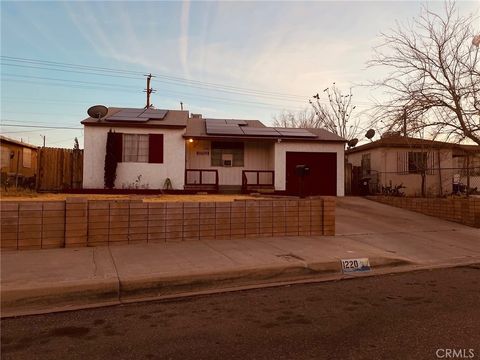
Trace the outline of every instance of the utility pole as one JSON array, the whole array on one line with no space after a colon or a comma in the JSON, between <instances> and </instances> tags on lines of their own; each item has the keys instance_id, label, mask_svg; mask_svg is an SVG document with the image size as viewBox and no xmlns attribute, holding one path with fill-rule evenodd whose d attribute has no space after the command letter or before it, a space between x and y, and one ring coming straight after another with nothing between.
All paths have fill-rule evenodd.
<instances>
[{"instance_id":1,"label":"utility pole","mask_svg":"<svg viewBox=\"0 0 480 360\"><path fill-rule=\"evenodd\" d=\"M180 102L181 109L183 112L183 102Z\"/></svg>"},{"instance_id":2,"label":"utility pole","mask_svg":"<svg viewBox=\"0 0 480 360\"><path fill-rule=\"evenodd\" d=\"M43 147L47 146L46 145L46 136L45 135L41 135L39 136L43 138Z\"/></svg>"},{"instance_id":3,"label":"utility pole","mask_svg":"<svg viewBox=\"0 0 480 360\"><path fill-rule=\"evenodd\" d=\"M404 107L403 114L403 129L404 137L407 137L407 115L406 110Z\"/></svg>"},{"instance_id":4,"label":"utility pole","mask_svg":"<svg viewBox=\"0 0 480 360\"><path fill-rule=\"evenodd\" d=\"M150 84L152 77L156 77L151 74L145 75L143 75L147 77L147 86L144 92L146 92L147 96L147 100L145 108L147 109L153 106L154 105L150 103L150 95L156 91L155 89L150 88Z\"/></svg>"}]
</instances>

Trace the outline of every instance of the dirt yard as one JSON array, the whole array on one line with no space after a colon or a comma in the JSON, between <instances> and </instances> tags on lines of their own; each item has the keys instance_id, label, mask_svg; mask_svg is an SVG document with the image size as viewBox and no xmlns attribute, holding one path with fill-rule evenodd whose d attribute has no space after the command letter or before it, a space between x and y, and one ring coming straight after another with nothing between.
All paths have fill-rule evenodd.
<instances>
[{"instance_id":1,"label":"dirt yard","mask_svg":"<svg viewBox=\"0 0 480 360\"><path fill-rule=\"evenodd\" d=\"M3 201L52 201L64 200L68 197L85 197L91 200L117 200L138 199L142 199L149 202L207 202L211 201L220 202L228 202L236 200L257 199L262 198L258 196L240 195L224 195L218 194L196 195L141 195L120 195L98 194L74 194L52 193L38 193L31 191L17 191L13 190L6 192L2 190L0 200Z\"/></svg>"}]
</instances>

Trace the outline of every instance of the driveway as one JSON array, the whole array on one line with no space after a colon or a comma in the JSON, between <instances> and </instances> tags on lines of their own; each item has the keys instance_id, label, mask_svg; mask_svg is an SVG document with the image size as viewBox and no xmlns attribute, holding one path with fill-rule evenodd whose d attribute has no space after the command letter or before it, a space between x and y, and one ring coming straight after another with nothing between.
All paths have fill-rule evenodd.
<instances>
[{"instance_id":1,"label":"driveway","mask_svg":"<svg viewBox=\"0 0 480 360\"><path fill-rule=\"evenodd\" d=\"M337 198L336 219L336 235L354 240L369 245L415 262L427 264L432 263L453 264L480 259L480 229L467 226L379 203L359 197Z\"/></svg>"}]
</instances>

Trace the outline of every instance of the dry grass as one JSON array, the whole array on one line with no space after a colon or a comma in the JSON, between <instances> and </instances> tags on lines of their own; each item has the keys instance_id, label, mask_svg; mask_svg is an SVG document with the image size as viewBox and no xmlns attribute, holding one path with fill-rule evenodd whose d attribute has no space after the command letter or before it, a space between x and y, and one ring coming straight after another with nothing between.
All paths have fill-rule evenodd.
<instances>
[{"instance_id":1,"label":"dry grass","mask_svg":"<svg viewBox=\"0 0 480 360\"><path fill-rule=\"evenodd\" d=\"M207 202L211 201L220 202L228 202L238 200L255 199L259 199L259 196L239 195L224 195L218 194L196 195L123 195L97 194L73 194L51 193L38 193L34 191L10 189L6 193L3 189L1 192L1 200L4 201L57 201L64 200L68 197L76 197L87 198L90 200L114 200L141 199L147 202Z\"/></svg>"}]
</instances>

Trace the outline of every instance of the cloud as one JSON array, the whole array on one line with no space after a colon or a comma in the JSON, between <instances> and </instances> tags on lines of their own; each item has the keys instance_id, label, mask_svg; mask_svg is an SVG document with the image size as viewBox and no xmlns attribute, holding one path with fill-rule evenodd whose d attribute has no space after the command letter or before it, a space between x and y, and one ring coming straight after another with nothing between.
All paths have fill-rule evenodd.
<instances>
[{"instance_id":1,"label":"cloud","mask_svg":"<svg viewBox=\"0 0 480 360\"><path fill-rule=\"evenodd\" d=\"M190 4L190 0L184 0L182 3L180 21L180 35L178 40L179 44L179 54L181 65L182 63L183 70L186 76L189 77L188 63L187 56L188 58L189 35L189 24Z\"/></svg>"}]
</instances>

